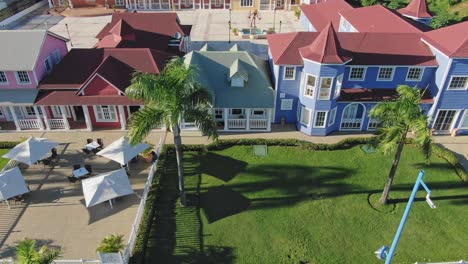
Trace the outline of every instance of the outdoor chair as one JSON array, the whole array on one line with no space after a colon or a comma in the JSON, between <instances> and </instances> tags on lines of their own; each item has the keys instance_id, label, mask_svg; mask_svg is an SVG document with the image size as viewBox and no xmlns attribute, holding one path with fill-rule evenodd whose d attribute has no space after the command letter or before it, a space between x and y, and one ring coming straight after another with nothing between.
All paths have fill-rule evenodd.
<instances>
[{"instance_id":1,"label":"outdoor chair","mask_svg":"<svg viewBox=\"0 0 468 264\"><path fill-rule=\"evenodd\" d=\"M98 154L96 153L98 152L103 149L100 147L97 148L93 149L90 151L94 154Z\"/></svg>"},{"instance_id":2,"label":"outdoor chair","mask_svg":"<svg viewBox=\"0 0 468 264\"><path fill-rule=\"evenodd\" d=\"M84 166L85 168L88 172L87 176L88 175L91 175L92 173L92 166L89 164L87 164Z\"/></svg>"},{"instance_id":3,"label":"outdoor chair","mask_svg":"<svg viewBox=\"0 0 468 264\"><path fill-rule=\"evenodd\" d=\"M67 178L69 182L69 183L73 183L73 184L77 182L79 180L77 178L73 177L67 177Z\"/></svg>"},{"instance_id":4,"label":"outdoor chair","mask_svg":"<svg viewBox=\"0 0 468 264\"><path fill-rule=\"evenodd\" d=\"M50 159L56 159L58 156L57 150L56 148L52 148L51 151L52 155L51 153Z\"/></svg>"},{"instance_id":5,"label":"outdoor chair","mask_svg":"<svg viewBox=\"0 0 468 264\"><path fill-rule=\"evenodd\" d=\"M87 139L86 141L87 143L86 144L92 143L93 141L93 139Z\"/></svg>"},{"instance_id":6,"label":"outdoor chair","mask_svg":"<svg viewBox=\"0 0 468 264\"><path fill-rule=\"evenodd\" d=\"M73 166L73 170L77 170L81 168L81 166L77 164L76 164L74 165Z\"/></svg>"},{"instance_id":7,"label":"outdoor chair","mask_svg":"<svg viewBox=\"0 0 468 264\"><path fill-rule=\"evenodd\" d=\"M92 152L86 148L83 148L82 150L85 154L89 154Z\"/></svg>"},{"instance_id":8,"label":"outdoor chair","mask_svg":"<svg viewBox=\"0 0 468 264\"><path fill-rule=\"evenodd\" d=\"M50 157L42 160L40 161L43 163L44 167L46 166L50 166L52 162L52 158Z\"/></svg>"},{"instance_id":9,"label":"outdoor chair","mask_svg":"<svg viewBox=\"0 0 468 264\"><path fill-rule=\"evenodd\" d=\"M102 148L104 148L104 144L102 139L100 137L99 139L98 137L97 142L100 146Z\"/></svg>"}]
</instances>

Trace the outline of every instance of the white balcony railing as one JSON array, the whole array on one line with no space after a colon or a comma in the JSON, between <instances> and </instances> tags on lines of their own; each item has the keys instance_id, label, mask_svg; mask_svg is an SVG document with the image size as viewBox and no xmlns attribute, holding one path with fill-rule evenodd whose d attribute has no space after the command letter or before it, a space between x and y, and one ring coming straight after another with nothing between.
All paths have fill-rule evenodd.
<instances>
[{"instance_id":1,"label":"white balcony railing","mask_svg":"<svg viewBox=\"0 0 468 264\"><path fill-rule=\"evenodd\" d=\"M228 119L228 128L231 129L246 129L246 119Z\"/></svg>"},{"instance_id":2,"label":"white balcony railing","mask_svg":"<svg viewBox=\"0 0 468 264\"><path fill-rule=\"evenodd\" d=\"M40 127L40 126L37 119L20 119L19 118L18 123L21 129L39 129Z\"/></svg>"},{"instance_id":3,"label":"white balcony railing","mask_svg":"<svg viewBox=\"0 0 468 264\"><path fill-rule=\"evenodd\" d=\"M271 6L270 8L270 3L260 3L260 10L270 10Z\"/></svg>"},{"instance_id":4,"label":"white balcony railing","mask_svg":"<svg viewBox=\"0 0 468 264\"><path fill-rule=\"evenodd\" d=\"M267 129L268 125L268 119L249 119L250 123L249 125L250 129Z\"/></svg>"},{"instance_id":5,"label":"white balcony railing","mask_svg":"<svg viewBox=\"0 0 468 264\"><path fill-rule=\"evenodd\" d=\"M341 129L355 130L359 130L361 128L362 118L358 118L354 119L342 119L341 124Z\"/></svg>"},{"instance_id":6,"label":"white balcony railing","mask_svg":"<svg viewBox=\"0 0 468 264\"><path fill-rule=\"evenodd\" d=\"M49 125L51 129L65 129L65 125L63 119L49 119L49 121L48 119Z\"/></svg>"}]
</instances>

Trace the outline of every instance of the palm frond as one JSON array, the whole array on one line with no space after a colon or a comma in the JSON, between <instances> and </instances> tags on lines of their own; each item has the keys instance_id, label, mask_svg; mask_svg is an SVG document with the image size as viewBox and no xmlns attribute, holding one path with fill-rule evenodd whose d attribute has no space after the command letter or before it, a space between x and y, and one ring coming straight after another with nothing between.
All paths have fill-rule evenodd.
<instances>
[{"instance_id":1,"label":"palm frond","mask_svg":"<svg viewBox=\"0 0 468 264\"><path fill-rule=\"evenodd\" d=\"M202 106L197 106L186 111L184 117L189 120L193 120L197 126L201 131L203 135L207 136L217 141L218 137L217 128L215 120L213 115L209 112L209 108Z\"/></svg>"},{"instance_id":2,"label":"palm frond","mask_svg":"<svg viewBox=\"0 0 468 264\"><path fill-rule=\"evenodd\" d=\"M187 99L187 103L191 105L198 105L202 104L205 105L209 105L211 106L213 98L212 94L200 84L196 82L194 82L191 88L187 90L187 93L185 97Z\"/></svg>"},{"instance_id":3,"label":"palm frond","mask_svg":"<svg viewBox=\"0 0 468 264\"><path fill-rule=\"evenodd\" d=\"M151 106L147 106L133 114L130 119L130 128L128 134L129 140L131 144L136 144L142 142L151 130L164 124L165 118L165 114L163 110Z\"/></svg>"},{"instance_id":4,"label":"palm frond","mask_svg":"<svg viewBox=\"0 0 468 264\"><path fill-rule=\"evenodd\" d=\"M164 96L166 95L164 87L162 84L162 79L159 75L137 72L135 72L131 81L131 85L125 90L126 95L131 99L144 101L145 102L158 102L163 101Z\"/></svg>"},{"instance_id":5,"label":"palm frond","mask_svg":"<svg viewBox=\"0 0 468 264\"><path fill-rule=\"evenodd\" d=\"M429 127L427 118L423 115L422 114L410 124L410 129L414 132L415 136L415 141L420 147L426 159L429 159L431 155L432 149L431 150L432 142L432 133L430 128Z\"/></svg>"}]
</instances>

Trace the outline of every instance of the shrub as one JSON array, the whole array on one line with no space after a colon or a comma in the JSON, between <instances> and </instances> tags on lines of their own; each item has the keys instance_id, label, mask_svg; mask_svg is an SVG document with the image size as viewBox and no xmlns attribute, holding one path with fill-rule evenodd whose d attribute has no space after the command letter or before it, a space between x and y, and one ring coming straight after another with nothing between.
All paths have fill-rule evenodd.
<instances>
[{"instance_id":1,"label":"shrub","mask_svg":"<svg viewBox=\"0 0 468 264\"><path fill-rule=\"evenodd\" d=\"M14 142L4 141L0 141L0 149L9 149L13 148L21 142Z\"/></svg>"},{"instance_id":2,"label":"shrub","mask_svg":"<svg viewBox=\"0 0 468 264\"><path fill-rule=\"evenodd\" d=\"M301 12L300 8L296 6L294 10L294 15L295 15L297 19L299 19L301 15Z\"/></svg>"},{"instance_id":3,"label":"shrub","mask_svg":"<svg viewBox=\"0 0 468 264\"><path fill-rule=\"evenodd\" d=\"M432 144L432 151L433 153L441 158L445 159L453 168L458 175L462 180L463 181L467 181L468 179L468 174L453 152L442 147L436 144Z\"/></svg>"},{"instance_id":4,"label":"shrub","mask_svg":"<svg viewBox=\"0 0 468 264\"><path fill-rule=\"evenodd\" d=\"M107 253L115 253L119 252L125 248L125 246L123 243L123 235L116 234L112 234L112 235L105 237L98 246L96 250L96 252Z\"/></svg>"},{"instance_id":5,"label":"shrub","mask_svg":"<svg viewBox=\"0 0 468 264\"><path fill-rule=\"evenodd\" d=\"M362 6L369 6L377 4L379 2L376 0L362 0L361 2Z\"/></svg>"}]
</instances>

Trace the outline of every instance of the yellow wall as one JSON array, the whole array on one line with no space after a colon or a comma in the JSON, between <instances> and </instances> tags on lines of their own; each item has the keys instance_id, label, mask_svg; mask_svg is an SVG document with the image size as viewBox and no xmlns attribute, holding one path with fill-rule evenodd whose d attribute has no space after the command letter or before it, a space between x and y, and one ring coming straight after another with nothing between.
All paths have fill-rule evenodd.
<instances>
[{"instance_id":1,"label":"yellow wall","mask_svg":"<svg viewBox=\"0 0 468 264\"><path fill-rule=\"evenodd\" d=\"M231 0L231 9L234 10L243 10L247 11L249 10L253 11L255 9L260 9L260 0L253 0L254 2L252 7L241 7L240 4L241 1L239 0Z\"/></svg>"}]
</instances>

